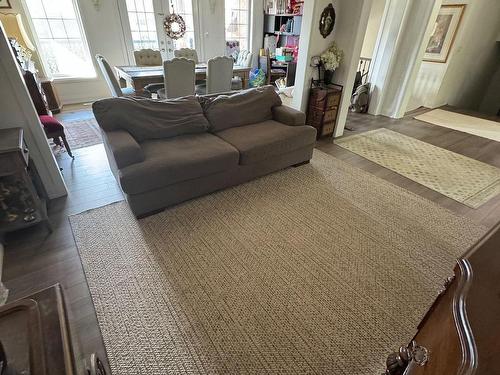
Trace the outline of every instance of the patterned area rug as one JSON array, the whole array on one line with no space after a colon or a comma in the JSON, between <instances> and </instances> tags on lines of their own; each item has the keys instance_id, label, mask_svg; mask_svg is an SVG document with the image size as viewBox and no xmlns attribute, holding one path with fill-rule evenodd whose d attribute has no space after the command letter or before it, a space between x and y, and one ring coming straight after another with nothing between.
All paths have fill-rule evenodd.
<instances>
[{"instance_id":1,"label":"patterned area rug","mask_svg":"<svg viewBox=\"0 0 500 375\"><path fill-rule=\"evenodd\" d=\"M384 128L382 128L343 138L335 141L336 144L350 151L387 168L431 189L472 208L477 208L490 199L500 193L500 169L487 164Z\"/></svg>"},{"instance_id":2,"label":"patterned area rug","mask_svg":"<svg viewBox=\"0 0 500 375\"><path fill-rule=\"evenodd\" d=\"M97 121L92 118L90 119L79 120L69 121L63 121L66 137L70 146L73 151L80 148L87 147L102 143L102 139Z\"/></svg>"},{"instance_id":3,"label":"patterned area rug","mask_svg":"<svg viewBox=\"0 0 500 375\"><path fill-rule=\"evenodd\" d=\"M446 277L452 274L455 260L484 233L484 229L428 201L316 150L311 164L286 170L176 206L156 215L137 221L124 201L73 216L70 220L97 314L113 374L242 374L375 374L383 372L387 354L411 339L419 322L437 295Z\"/></svg>"}]
</instances>

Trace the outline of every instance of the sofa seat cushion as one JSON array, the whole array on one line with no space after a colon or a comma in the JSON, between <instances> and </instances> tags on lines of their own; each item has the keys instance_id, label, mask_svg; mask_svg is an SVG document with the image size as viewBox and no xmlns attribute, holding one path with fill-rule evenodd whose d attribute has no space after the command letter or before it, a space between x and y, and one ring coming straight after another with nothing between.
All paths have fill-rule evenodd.
<instances>
[{"instance_id":1,"label":"sofa seat cushion","mask_svg":"<svg viewBox=\"0 0 500 375\"><path fill-rule=\"evenodd\" d=\"M120 170L120 183L124 192L128 194L136 194L156 189L180 182L208 175L237 167L239 158L239 153L234 147L214 135L207 133L186 135L166 139L145 141L140 144L144 155L144 161L126 167Z\"/></svg>"},{"instance_id":2,"label":"sofa seat cushion","mask_svg":"<svg viewBox=\"0 0 500 375\"><path fill-rule=\"evenodd\" d=\"M260 123L228 129L215 133L220 138L234 146L240 153L240 164L245 165L254 163L286 153L314 144L316 139L316 131L313 127L307 126L290 126L271 120L260 122Z\"/></svg>"}]
</instances>

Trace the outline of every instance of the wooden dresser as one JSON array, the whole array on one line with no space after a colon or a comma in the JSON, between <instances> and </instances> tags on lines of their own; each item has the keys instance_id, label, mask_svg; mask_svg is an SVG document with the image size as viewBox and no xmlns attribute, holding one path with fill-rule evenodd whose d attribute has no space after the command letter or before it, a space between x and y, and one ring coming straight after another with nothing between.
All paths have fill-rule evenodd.
<instances>
[{"instance_id":1,"label":"wooden dresser","mask_svg":"<svg viewBox=\"0 0 500 375\"><path fill-rule=\"evenodd\" d=\"M454 277L447 280L441 293L418 327L418 332L411 343L402 347L396 352L390 355L387 360L387 375L487 375L500 374L500 366L498 360L500 351L500 223L457 261Z\"/></svg>"},{"instance_id":2,"label":"wooden dresser","mask_svg":"<svg viewBox=\"0 0 500 375\"><path fill-rule=\"evenodd\" d=\"M328 137L333 135L334 130L337 119L342 93L342 86L336 85L324 85L311 88L309 99L306 124L315 127L317 130L317 138Z\"/></svg>"}]
</instances>

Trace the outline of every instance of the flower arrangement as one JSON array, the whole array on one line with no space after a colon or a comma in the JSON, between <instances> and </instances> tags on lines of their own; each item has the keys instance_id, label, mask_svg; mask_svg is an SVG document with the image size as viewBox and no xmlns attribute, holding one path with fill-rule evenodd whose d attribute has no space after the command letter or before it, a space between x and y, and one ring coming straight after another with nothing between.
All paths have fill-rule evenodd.
<instances>
[{"instance_id":1,"label":"flower arrangement","mask_svg":"<svg viewBox=\"0 0 500 375\"><path fill-rule=\"evenodd\" d=\"M344 53L337 45L334 41L321 55L321 61L323 65L325 70L332 71L336 70L340 65L343 61Z\"/></svg>"}]
</instances>

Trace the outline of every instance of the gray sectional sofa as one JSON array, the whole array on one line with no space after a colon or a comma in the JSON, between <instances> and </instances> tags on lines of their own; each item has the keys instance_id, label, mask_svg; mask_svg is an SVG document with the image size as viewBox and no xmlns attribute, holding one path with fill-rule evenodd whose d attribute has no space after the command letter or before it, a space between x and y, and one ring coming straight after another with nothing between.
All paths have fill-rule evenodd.
<instances>
[{"instance_id":1,"label":"gray sectional sofa","mask_svg":"<svg viewBox=\"0 0 500 375\"><path fill-rule=\"evenodd\" d=\"M138 217L145 216L177 203L227 187L235 185L286 167L307 162L311 159L316 137L316 129L305 124L305 117L303 113L282 105L279 97L271 86L260 88L247 90L231 95L221 95L210 97L185 97L173 100L157 101L139 98L111 98L98 101L93 104L93 111L102 131L105 147L111 168L124 193L132 211Z\"/></svg>"}]
</instances>

